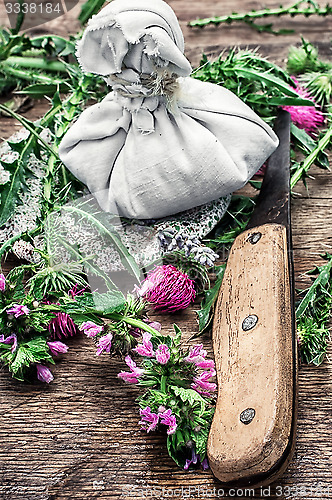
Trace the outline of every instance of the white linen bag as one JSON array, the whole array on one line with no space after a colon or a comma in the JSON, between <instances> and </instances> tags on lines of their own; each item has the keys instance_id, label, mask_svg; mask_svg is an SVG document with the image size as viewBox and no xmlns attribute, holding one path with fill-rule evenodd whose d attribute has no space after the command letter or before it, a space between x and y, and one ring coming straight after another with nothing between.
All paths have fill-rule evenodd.
<instances>
[{"instance_id":1,"label":"white linen bag","mask_svg":"<svg viewBox=\"0 0 332 500\"><path fill-rule=\"evenodd\" d=\"M184 55L184 39L177 19L171 8L161 0L114 0L91 19L78 46L77 55L83 70L103 76L113 90L101 102L88 108L71 127L62 141L59 151L61 159L71 172L89 188L103 210L129 218L144 219L157 219L184 211L222 197L243 186L279 144L273 131L253 111L231 92L217 85L198 81L190 77L191 67Z\"/></svg>"}]
</instances>

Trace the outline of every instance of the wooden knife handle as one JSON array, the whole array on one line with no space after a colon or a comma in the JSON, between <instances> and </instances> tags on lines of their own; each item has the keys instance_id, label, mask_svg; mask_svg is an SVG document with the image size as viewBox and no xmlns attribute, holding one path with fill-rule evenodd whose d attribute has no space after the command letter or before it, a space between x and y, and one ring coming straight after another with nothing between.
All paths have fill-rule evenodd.
<instances>
[{"instance_id":1,"label":"wooden knife handle","mask_svg":"<svg viewBox=\"0 0 332 500\"><path fill-rule=\"evenodd\" d=\"M282 473L290 460L295 440L297 385L297 345L295 337L286 228L282 225L269 223L244 232L237 237L231 249L215 311L213 327L213 344L215 357L218 387L217 405L208 440L208 458L213 474L226 485L256 485L269 483Z\"/></svg>"}]
</instances>

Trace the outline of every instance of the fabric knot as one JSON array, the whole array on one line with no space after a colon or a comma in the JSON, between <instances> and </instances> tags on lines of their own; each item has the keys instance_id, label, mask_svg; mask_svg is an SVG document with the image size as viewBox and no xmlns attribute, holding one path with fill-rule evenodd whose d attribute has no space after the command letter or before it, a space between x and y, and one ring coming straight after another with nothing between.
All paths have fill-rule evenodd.
<instances>
[{"instance_id":1,"label":"fabric knot","mask_svg":"<svg viewBox=\"0 0 332 500\"><path fill-rule=\"evenodd\" d=\"M146 87L152 91L152 95L157 96L166 96L167 100L173 99L174 95L179 90L178 75L165 70L164 71L149 75L142 74L141 79L142 85Z\"/></svg>"},{"instance_id":2,"label":"fabric knot","mask_svg":"<svg viewBox=\"0 0 332 500\"><path fill-rule=\"evenodd\" d=\"M155 121L153 113L157 108L159 104L158 97L154 96L149 97L135 96L131 94L125 95L118 91L114 91L114 100L131 114L133 126L143 135L147 135L155 131L154 121Z\"/></svg>"}]
</instances>

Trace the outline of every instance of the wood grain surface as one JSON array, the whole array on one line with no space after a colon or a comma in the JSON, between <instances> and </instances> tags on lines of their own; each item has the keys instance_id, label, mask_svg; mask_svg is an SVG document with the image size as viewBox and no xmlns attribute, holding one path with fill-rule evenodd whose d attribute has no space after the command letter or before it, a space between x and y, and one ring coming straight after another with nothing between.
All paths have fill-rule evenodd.
<instances>
[{"instance_id":1,"label":"wood grain surface","mask_svg":"<svg viewBox=\"0 0 332 500\"><path fill-rule=\"evenodd\" d=\"M158 433L146 435L138 426L139 418L135 401L139 389L123 384L117 377L117 373L124 368L123 360L96 357L94 345L87 338L75 338L70 341L70 350L54 368L55 380L49 386L37 382L32 385L16 382L3 368L0 373L0 436L1 440L0 461L0 499L21 500L180 498L213 499L226 497L239 498L307 499L332 499L331 402L331 382L332 366L327 359L320 367L302 366L299 376L299 407L297 444L294 457L282 478L272 485L270 489L250 491L223 491L210 471L185 472L179 469L168 456L164 436ZM295 34L279 37L267 33L259 34L240 24L191 30L185 24L193 18L279 5L280 1L226 0L168 0L181 21L186 41L186 53L193 65L198 65L202 51L210 55L217 54L233 45L259 47L260 52L279 64L283 64L290 44L300 44L300 35L318 45L322 55L330 59L331 53L332 18L279 18L274 26L295 29ZM331 173L314 168L307 189L297 185L298 195L293 201L293 237L296 287L302 288L311 282L303 273L316 265L323 264L319 254L332 250L332 186ZM181 327L186 338L197 332L196 305L175 316L161 318L164 332L171 332L173 321ZM77 6L65 17L40 26L37 30L65 34L78 28L75 18L79 10ZM0 121L0 136L6 138L20 126L4 116ZM25 116L33 119L39 117L47 107L47 101L37 103ZM210 334L201 337L205 347L212 353ZM6 23L6 14L1 3L1 22Z\"/></svg>"}]
</instances>

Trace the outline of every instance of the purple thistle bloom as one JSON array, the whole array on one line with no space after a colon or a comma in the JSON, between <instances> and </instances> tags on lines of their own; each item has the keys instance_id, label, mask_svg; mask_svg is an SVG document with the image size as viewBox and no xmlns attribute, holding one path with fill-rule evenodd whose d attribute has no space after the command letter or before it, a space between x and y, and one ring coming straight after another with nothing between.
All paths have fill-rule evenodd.
<instances>
[{"instance_id":1,"label":"purple thistle bloom","mask_svg":"<svg viewBox=\"0 0 332 500\"><path fill-rule=\"evenodd\" d=\"M142 336L142 344L138 344L136 348L132 350L141 356L150 357L154 357L155 354L152 343L150 340L152 336L149 332L144 332Z\"/></svg>"},{"instance_id":2,"label":"purple thistle bloom","mask_svg":"<svg viewBox=\"0 0 332 500\"><path fill-rule=\"evenodd\" d=\"M292 121L296 126L310 134L314 132L318 127L324 123L324 117L323 113L314 106L282 106L282 108L290 113ZM291 77L296 85L295 92L300 96L306 99L311 100L314 104L314 101L310 94L304 87L299 84L298 80L294 77Z\"/></svg>"},{"instance_id":3,"label":"purple thistle bloom","mask_svg":"<svg viewBox=\"0 0 332 500\"><path fill-rule=\"evenodd\" d=\"M212 397L211 396L210 392L214 392L218 386L214 383L208 382L210 378L215 376L216 374L215 370L210 370L212 371L204 372L197 377L193 378L194 383L191 384L191 388L202 395L204 395L208 397Z\"/></svg>"},{"instance_id":4,"label":"purple thistle bloom","mask_svg":"<svg viewBox=\"0 0 332 500\"><path fill-rule=\"evenodd\" d=\"M6 285L6 280L4 275L2 274L0 274L0 291L3 292L5 291Z\"/></svg>"},{"instance_id":5,"label":"purple thistle bloom","mask_svg":"<svg viewBox=\"0 0 332 500\"><path fill-rule=\"evenodd\" d=\"M47 344L50 350L52 355L56 356L61 353L66 353L68 350L68 346L65 344L59 341L56 341L52 342L47 342Z\"/></svg>"},{"instance_id":6,"label":"purple thistle bloom","mask_svg":"<svg viewBox=\"0 0 332 500\"><path fill-rule=\"evenodd\" d=\"M134 384L138 383L138 378L142 376L144 372L144 370L137 367L136 363L133 361L129 355L125 356L125 361L129 368L130 368L131 372L119 372L118 377L123 379L125 382L130 383L134 383Z\"/></svg>"},{"instance_id":7,"label":"purple thistle bloom","mask_svg":"<svg viewBox=\"0 0 332 500\"><path fill-rule=\"evenodd\" d=\"M159 419L159 415L155 413L151 412L151 408L148 406L144 409L140 409L140 412L141 420L138 424L142 425L142 429L146 430L148 432L155 430L158 424ZM150 423L150 425L149 426L146 424Z\"/></svg>"},{"instance_id":8,"label":"purple thistle bloom","mask_svg":"<svg viewBox=\"0 0 332 500\"><path fill-rule=\"evenodd\" d=\"M143 282L141 288L136 290L139 295L144 298L154 306L155 310L162 312L173 312L187 308L191 302L195 299L194 281L190 279L188 275L182 272L172 265L157 266L151 271Z\"/></svg>"},{"instance_id":9,"label":"purple thistle bloom","mask_svg":"<svg viewBox=\"0 0 332 500\"><path fill-rule=\"evenodd\" d=\"M99 334L103 331L103 326L97 325L91 321L88 321L81 324L80 329L88 337L94 337Z\"/></svg>"},{"instance_id":10,"label":"purple thistle bloom","mask_svg":"<svg viewBox=\"0 0 332 500\"><path fill-rule=\"evenodd\" d=\"M54 378L52 373L49 369L49 368L44 365L40 364L38 364L36 365L37 371L37 379L43 382L50 383Z\"/></svg>"},{"instance_id":11,"label":"purple thistle bloom","mask_svg":"<svg viewBox=\"0 0 332 500\"><path fill-rule=\"evenodd\" d=\"M108 334L99 338L99 341L97 346L98 348L96 352L96 355L99 356L105 351L106 353L110 353L112 344L112 340L113 336L112 333L108 333Z\"/></svg>"},{"instance_id":12,"label":"purple thistle bloom","mask_svg":"<svg viewBox=\"0 0 332 500\"><path fill-rule=\"evenodd\" d=\"M76 335L79 330L70 316L67 313L59 312L55 314L55 318L52 319L49 324L48 327L49 332L52 339L57 339L55 338L61 339Z\"/></svg>"},{"instance_id":13,"label":"purple thistle bloom","mask_svg":"<svg viewBox=\"0 0 332 500\"><path fill-rule=\"evenodd\" d=\"M156 351L156 360L161 364L167 364L170 358L170 352L168 346L164 344L160 344L162 345L159 345Z\"/></svg>"},{"instance_id":14,"label":"purple thistle bloom","mask_svg":"<svg viewBox=\"0 0 332 500\"><path fill-rule=\"evenodd\" d=\"M172 414L172 409L168 409L162 413L160 413L160 423L161 423L169 427L167 431L168 436L169 435L174 434L177 428L177 423L175 415Z\"/></svg>"},{"instance_id":15,"label":"purple thistle bloom","mask_svg":"<svg viewBox=\"0 0 332 500\"><path fill-rule=\"evenodd\" d=\"M5 338L4 335L1 335L0 338L0 343L8 344L13 343L11 350L11 353L13 353L16 351L18 343L16 334L11 334L11 335Z\"/></svg>"},{"instance_id":16,"label":"purple thistle bloom","mask_svg":"<svg viewBox=\"0 0 332 500\"><path fill-rule=\"evenodd\" d=\"M30 311L27 306L19 304L15 304L12 308L6 310L8 315L14 315L16 319L17 318L23 315L28 315Z\"/></svg>"}]
</instances>

